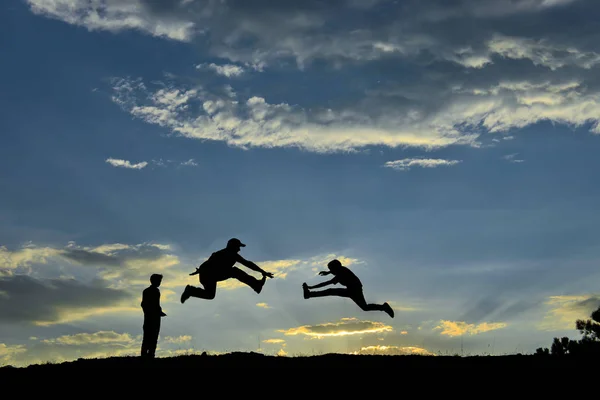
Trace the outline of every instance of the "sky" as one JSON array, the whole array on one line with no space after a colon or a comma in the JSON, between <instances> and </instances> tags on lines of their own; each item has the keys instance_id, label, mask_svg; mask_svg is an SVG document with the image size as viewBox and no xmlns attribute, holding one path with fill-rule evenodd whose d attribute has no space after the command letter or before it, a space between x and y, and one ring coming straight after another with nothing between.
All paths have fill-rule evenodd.
<instances>
[{"instance_id":1,"label":"sky","mask_svg":"<svg viewBox=\"0 0 600 400\"><path fill-rule=\"evenodd\" d=\"M599 242L600 92L600 4L591 0L279 0L11 0L0 5L0 109L0 365L21 366L86 358L139 355L142 335L141 295L153 273L162 273L161 305L167 316L163 318L156 357L205 352L216 354L238 351L290 356L331 353L461 355L534 353L538 347L550 347L554 337L581 338L574 321L587 318L600 304ZM214 300L192 299L179 303L185 285L200 285L191 271L234 236L248 245L239 253L273 275L260 294L236 280L220 282ZM396 314L362 310L349 299L340 297L302 298L302 282L312 285L330 278L317 275L336 257L362 280L367 302L389 302Z\"/></svg>"}]
</instances>

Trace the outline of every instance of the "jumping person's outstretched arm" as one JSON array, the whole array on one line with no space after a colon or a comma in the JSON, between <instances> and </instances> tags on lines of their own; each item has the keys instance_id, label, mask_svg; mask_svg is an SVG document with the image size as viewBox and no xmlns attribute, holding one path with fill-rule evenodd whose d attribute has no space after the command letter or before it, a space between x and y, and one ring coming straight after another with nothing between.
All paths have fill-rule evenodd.
<instances>
[{"instance_id":1,"label":"jumping person's outstretched arm","mask_svg":"<svg viewBox=\"0 0 600 400\"><path fill-rule=\"evenodd\" d=\"M244 259L241 255L237 254L236 261L250 269L259 272L264 276L266 276L270 278L273 278L273 274L265 271L256 264L254 262Z\"/></svg>"}]
</instances>

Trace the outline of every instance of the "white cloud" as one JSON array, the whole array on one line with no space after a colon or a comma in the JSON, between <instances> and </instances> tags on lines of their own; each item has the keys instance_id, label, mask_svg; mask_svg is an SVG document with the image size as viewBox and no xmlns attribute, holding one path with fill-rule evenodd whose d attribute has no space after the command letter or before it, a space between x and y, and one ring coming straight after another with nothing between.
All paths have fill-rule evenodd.
<instances>
[{"instance_id":1,"label":"white cloud","mask_svg":"<svg viewBox=\"0 0 600 400\"><path fill-rule=\"evenodd\" d=\"M516 158L516 155L517 157L518 153L512 153L514 154L510 154L503 156L503 159L507 160L508 162L515 163L521 163L525 160Z\"/></svg>"},{"instance_id":2,"label":"white cloud","mask_svg":"<svg viewBox=\"0 0 600 400\"><path fill-rule=\"evenodd\" d=\"M7 345L3 343L0 343L0 366L5 365L11 365L15 362L18 355L27 351L26 346L22 345Z\"/></svg>"},{"instance_id":3,"label":"white cloud","mask_svg":"<svg viewBox=\"0 0 600 400\"><path fill-rule=\"evenodd\" d=\"M545 330L556 330L575 329L576 320L587 320L591 318L591 313L600 307L600 298L596 295L584 294L586 295L575 295L567 296L563 295L555 296L551 296L547 299L546 303L549 307L545 316L537 325L538 329Z\"/></svg>"},{"instance_id":4,"label":"white cloud","mask_svg":"<svg viewBox=\"0 0 600 400\"><path fill-rule=\"evenodd\" d=\"M148 123L156 124L168 128L175 133L190 138L224 141L233 146L242 147L296 147L317 152L352 151L365 146L380 145L393 147L404 146L427 148L443 147L452 144L472 144L476 135L462 132L443 120L416 121L414 116L405 114L374 116L351 110L326 110L310 111L284 103L270 104L264 98L255 96L242 101L225 96L221 97L196 89L163 88L148 95L146 86L139 81L121 79L115 81L113 100L130 113ZM150 98L149 102L144 103L144 98Z\"/></svg>"},{"instance_id":5,"label":"white cloud","mask_svg":"<svg viewBox=\"0 0 600 400\"><path fill-rule=\"evenodd\" d=\"M192 337L189 335L183 335L175 337L168 336L164 338L164 341L168 343L172 343L176 344L187 343L191 341Z\"/></svg>"},{"instance_id":6,"label":"white cloud","mask_svg":"<svg viewBox=\"0 0 600 400\"><path fill-rule=\"evenodd\" d=\"M378 345L374 346L367 346L363 347L359 350L351 353L357 355L422 355L435 356L436 354L429 351L425 349L420 347L410 346L395 346Z\"/></svg>"},{"instance_id":7,"label":"white cloud","mask_svg":"<svg viewBox=\"0 0 600 400\"><path fill-rule=\"evenodd\" d=\"M153 14L143 5L141 0L110 0L100 1L78 0L26 0L33 13L63 21L67 23L84 27L91 31L100 30L115 32L126 30L138 30L151 35L179 41L187 41L191 40L195 23L184 19L175 19Z\"/></svg>"},{"instance_id":8,"label":"white cloud","mask_svg":"<svg viewBox=\"0 0 600 400\"><path fill-rule=\"evenodd\" d=\"M485 131L503 133L515 128L521 128L542 121L550 121L575 126L591 124L590 131L599 134L598 116L600 112L600 92L588 87L574 78L536 82L524 80L502 80L486 85L466 82L452 86L450 90L445 87L433 87L415 92L394 92L390 87L368 94L367 103L371 106L350 106L344 109L316 108L308 109L284 102L273 104L263 97L253 96L242 98L232 90L222 93L212 93L203 88L178 88L175 84L152 91L141 80L115 79L113 87L114 91L113 100L126 111L146 122L163 126L176 135L203 140L223 141L230 145L242 148L257 147L295 147L319 153L356 150L370 146L407 147L434 149L457 144L479 146L479 135ZM392 96L410 98L412 104L395 107L388 105ZM444 162L430 161L429 166L450 165ZM425 166L425 161L413 161L411 165Z\"/></svg>"},{"instance_id":9,"label":"white cloud","mask_svg":"<svg viewBox=\"0 0 600 400\"><path fill-rule=\"evenodd\" d=\"M214 63L208 64L200 64L195 67L199 69L204 68L214 70L217 74L229 77L236 77L241 75L244 73L244 69L239 66L231 64L218 65Z\"/></svg>"},{"instance_id":10,"label":"white cloud","mask_svg":"<svg viewBox=\"0 0 600 400\"><path fill-rule=\"evenodd\" d=\"M428 159L424 158L408 158L406 159L397 160L393 161L389 161L384 164L384 167L390 168L402 171L407 171L414 167L430 168L434 168L442 166L452 166L457 164L461 162L461 160Z\"/></svg>"},{"instance_id":11,"label":"white cloud","mask_svg":"<svg viewBox=\"0 0 600 400\"><path fill-rule=\"evenodd\" d=\"M11 276L15 270L21 269L17 272L38 276L42 273L50 273L51 269L38 267L42 265L60 265L61 273L65 278L68 274L67 266L95 266L101 269L99 275L106 280L114 281L113 287L124 284L145 284L150 272L166 271L175 266L179 265L180 261L176 255L169 253L171 246L165 244L147 243L131 245L116 243L93 246L80 246L73 242L69 242L64 248L40 247L30 243L10 251L6 246L0 246L0 273ZM93 272L87 267L76 272Z\"/></svg>"},{"instance_id":12,"label":"white cloud","mask_svg":"<svg viewBox=\"0 0 600 400\"><path fill-rule=\"evenodd\" d=\"M182 166L198 166L198 163L195 162L194 159L190 159L186 161L181 163Z\"/></svg>"},{"instance_id":13,"label":"white cloud","mask_svg":"<svg viewBox=\"0 0 600 400\"><path fill-rule=\"evenodd\" d=\"M320 339L330 337L336 337L352 335L380 334L393 331L393 327L380 322L361 320L354 318L343 318L339 321L334 323L326 323L314 325L307 325L278 330L287 336L304 335L310 338Z\"/></svg>"},{"instance_id":14,"label":"white cloud","mask_svg":"<svg viewBox=\"0 0 600 400\"><path fill-rule=\"evenodd\" d=\"M109 158L104 161L116 167L119 167L131 169L142 169L148 165L149 164L145 161L134 164L127 160Z\"/></svg>"},{"instance_id":15,"label":"white cloud","mask_svg":"<svg viewBox=\"0 0 600 400\"><path fill-rule=\"evenodd\" d=\"M133 339L128 333L120 334L113 331L100 331L93 333L82 333L71 335L66 335L56 338L42 340L42 343L50 344L69 345L100 344L113 343L132 343Z\"/></svg>"},{"instance_id":16,"label":"white cloud","mask_svg":"<svg viewBox=\"0 0 600 400\"><path fill-rule=\"evenodd\" d=\"M549 43L544 40L536 40L527 38L496 35L495 37L488 42L488 49L491 54L495 53L507 58L516 59L527 59L531 60L533 64L545 66L553 70L571 65L577 66L585 69L589 69L600 64L600 54L592 51L582 51L574 47Z\"/></svg>"},{"instance_id":17,"label":"white cloud","mask_svg":"<svg viewBox=\"0 0 600 400\"><path fill-rule=\"evenodd\" d=\"M492 323L484 322L477 324L470 324L463 321L454 321L442 320L439 325L434 328L434 330L441 330L440 335L450 336L451 337L469 335L475 335L484 333L495 330L507 328L508 324L503 322L496 322Z\"/></svg>"},{"instance_id":18,"label":"white cloud","mask_svg":"<svg viewBox=\"0 0 600 400\"><path fill-rule=\"evenodd\" d=\"M6 246L0 246L0 268L9 270L13 270L20 267L29 267L35 264L43 264L47 263L49 259L59 256L61 252L60 250L48 247L38 247L31 244L26 244L19 249L14 251L9 250Z\"/></svg>"}]
</instances>

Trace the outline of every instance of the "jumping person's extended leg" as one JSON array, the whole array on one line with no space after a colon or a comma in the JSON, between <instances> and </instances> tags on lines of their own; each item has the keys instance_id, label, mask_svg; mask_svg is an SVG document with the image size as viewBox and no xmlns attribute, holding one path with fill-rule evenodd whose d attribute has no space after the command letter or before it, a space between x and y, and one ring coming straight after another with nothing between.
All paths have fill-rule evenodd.
<instances>
[{"instance_id":1,"label":"jumping person's extended leg","mask_svg":"<svg viewBox=\"0 0 600 400\"><path fill-rule=\"evenodd\" d=\"M351 297L352 292L346 288L331 288L319 291L310 291L306 285L307 284L303 284L304 294L304 298L321 297L330 296L347 297Z\"/></svg>"},{"instance_id":2,"label":"jumping person's extended leg","mask_svg":"<svg viewBox=\"0 0 600 400\"><path fill-rule=\"evenodd\" d=\"M195 297L209 300L214 299L216 295L217 281L209 277L203 278L201 274L200 281L204 288L197 287L189 285L186 286L180 300L182 304L190 297Z\"/></svg>"},{"instance_id":3,"label":"jumping person's extended leg","mask_svg":"<svg viewBox=\"0 0 600 400\"><path fill-rule=\"evenodd\" d=\"M245 284L251 287L256 293L260 293L263 287L266 280L266 276L264 274L261 280L255 278L237 267L233 267L231 270L231 277L236 279Z\"/></svg>"}]
</instances>

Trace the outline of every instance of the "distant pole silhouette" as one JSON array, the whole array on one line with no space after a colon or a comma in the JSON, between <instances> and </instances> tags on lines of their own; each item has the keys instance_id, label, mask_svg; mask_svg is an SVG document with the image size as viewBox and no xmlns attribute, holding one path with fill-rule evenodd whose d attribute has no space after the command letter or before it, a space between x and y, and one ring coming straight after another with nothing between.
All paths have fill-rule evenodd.
<instances>
[{"instance_id":1,"label":"distant pole silhouette","mask_svg":"<svg viewBox=\"0 0 600 400\"><path fill-rule=\"evenodd\" d=\"M333 274L335 278L312 286L308 286L306 282L302 284L304 298L307 299L315 297L336 296L350 298L364 311L382 311L387 313L390 317L394 318L394 312L390 305L386 302L382 304L374 304L366 302L363 292L363 286L359 278L348 268L342 265L339 260L335 259L327 264L329 271L322 271L318 274L323 276ZM312 291L309 289L314 289L338 283L346 287L344 288L332 288L319 291Z\"/></svg>"},{"instance_id":2,"label":"distant pole silhouette","mask_svg":"<svg viewBox=\"0 0 600 400\"><path fill-rule=\"evenodd\" d=\"M236 238L231 238L227 243L226 247L215 252L193 272L189 274L190 276L199 274L199 280L203 288L187 285L182 294L180 300L182 304L190 297L194 297L202 299L210 300L215 298L216 294L217 282L229 279L234 278L251 287L257 294L261 292L267 277L273 278L273 274L265 271L253 262L245 259L239 253L242 247L247 246ZM257 279L240 269L234 266L237 262L250 269L262 273L262 279Z\"/></svg>"},{"instance_id":3,"label":"distant pole silhouette","mask_svg":"<svg viewBox=\"0 0 600 400\"><path fill-rule=\"evenodd\" d=\"M158 289L161 284L163 276L159 274L152 274L150 278L151 285L143 290L141 306L144 314L143 333L143 339L141 349L141 356L147 358L154 358L158 340L162 317L166 316L161 307L160 302L160 290Z\"/></svg>"}]
</instances>

